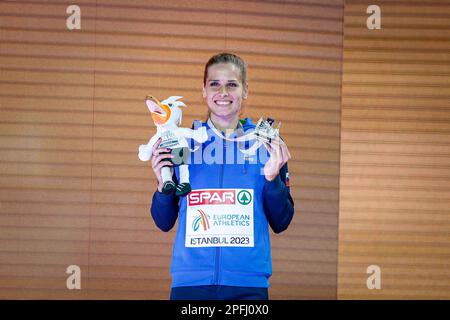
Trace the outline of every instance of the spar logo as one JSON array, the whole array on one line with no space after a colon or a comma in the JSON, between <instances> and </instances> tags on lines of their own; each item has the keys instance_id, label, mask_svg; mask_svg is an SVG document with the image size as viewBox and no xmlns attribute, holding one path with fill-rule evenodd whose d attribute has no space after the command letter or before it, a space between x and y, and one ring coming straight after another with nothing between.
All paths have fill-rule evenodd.
<instances>
[{"instance_id":1,"label":"spar logo","mask_svg":"<svg viewBox=\"0 0 450 320\"><path fill-rule=\"evenodd\" d=\"M243 190L238 193L237 198L238 202L242 205L247 205L252 201L252 197L250 192L246 190Z\"/></svg>"},{"instance_id":2,"label":"spar logo","mask_svg":"<svg viewBox=\"0 0 450 320\"><path fill-rule=\"evenodd\" d=\"M188 205L192 206L193 205L228 205L236 203L236 191L232 189L209 189L207 190L197 190L191 191L188 195Z\"/></svg>"},{"instance_id":3,"label":"spar logo","mask_svg":"<svg viewBox=\"0 0 450 320\"><path fill-rule=\"evenodd\" d=\"M209 219L208 215L205 214L204 211L199 209L197 211L199 215L195 218L192 224L192 228L195 232L196 231L202 226L202 229L205 231L209 229L210 229Z\"/></svg>"}]
</instances>

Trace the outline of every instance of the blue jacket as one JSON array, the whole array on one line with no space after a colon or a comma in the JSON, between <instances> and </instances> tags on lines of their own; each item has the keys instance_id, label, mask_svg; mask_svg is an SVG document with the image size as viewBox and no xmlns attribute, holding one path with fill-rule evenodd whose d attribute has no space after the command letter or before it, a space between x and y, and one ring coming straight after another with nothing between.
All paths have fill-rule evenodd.
<instances>
[{"instance_id":1,"label":"blue jacket","mask_svg":"<svg viewBox=\"0 0 450 320\"><path fill-rule=\"evenodd\" d=\"M172 287L208 285L222 285L252 287L269 287L269 278L272 273L272 266L268 225L277 233L284 231L291 222L294 212L294 203L290 193L287 169L287 163L281 170L276 179L270 182L266 180L262 170L269 156L263 146L253 158L247 158L237 149L248 148L254 142L235 142L225 141L210 121L204 123L194 122L194 126L206 126L209 139L191 154L189 164L190 183L193 191L208 189L220 190L238 189L253 190L253 246L226 246L186 247L186 229L193 227L186 224L187 206L187 197L177 197L173 195L165 195L157 191L154 193L151 208L151 214L157 226L162 230L167 232L173 227L178 216L178 228L173 249L171 269L172 277ZM251 132L256 126L247 118L239 123L241 134ZM175 168L175 181L178 174L178 168ZM239 137L239 128L235 132Z\"/></svg>"}]
</instances>

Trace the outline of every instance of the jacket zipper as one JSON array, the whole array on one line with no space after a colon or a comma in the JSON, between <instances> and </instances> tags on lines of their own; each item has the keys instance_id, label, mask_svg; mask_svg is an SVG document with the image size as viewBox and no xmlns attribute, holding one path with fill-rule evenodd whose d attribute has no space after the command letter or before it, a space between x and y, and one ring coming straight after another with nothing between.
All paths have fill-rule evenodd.
<instances>
[{"instance_id":1,"label":"jacket zipper","mask_svg":"<svg viewBox=\"0 0 450 320\"><path fill-rule=\"evenodd\" d=\"M219 281L219 269L220 265L221 247L219 246L217 247L216 248L216 255L215 259L216 264L215 265L214 284L218 285ZM223 157L219 177L219 187L223 189L223 180L224 164L226 157L226 145L225 141L222 140L223 144L223 148L222 153Z\"/></svg>"}]
</instances>

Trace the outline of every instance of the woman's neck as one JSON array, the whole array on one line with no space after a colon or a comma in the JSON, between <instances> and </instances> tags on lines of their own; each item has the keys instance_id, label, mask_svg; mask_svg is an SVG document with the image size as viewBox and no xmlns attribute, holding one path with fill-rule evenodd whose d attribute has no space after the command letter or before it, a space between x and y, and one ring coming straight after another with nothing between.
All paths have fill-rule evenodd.
<instances>
[{"instance_id":1,"label":"woman's neck","mask_svg":"<svg viewBox=\"0 0 450 320\"><path fill-rule=\"evenodd\" d=\"M230 130L233 131L236 129L237 125L238 125L239 117L227 118L217 117L211 113L210 118L215 128L219 130L224 133L228 133Z\"/></svg>"}]
</instances>

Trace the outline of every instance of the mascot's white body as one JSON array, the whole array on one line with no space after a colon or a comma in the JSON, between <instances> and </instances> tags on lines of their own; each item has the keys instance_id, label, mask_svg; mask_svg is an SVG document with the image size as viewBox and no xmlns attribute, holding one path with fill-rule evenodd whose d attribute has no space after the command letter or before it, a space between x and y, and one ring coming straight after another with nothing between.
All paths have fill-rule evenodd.
<instances>
[{"instance_id":1,"label":"mascot's white body","mask_svg":"<svg viewBox=\"0 0 450 320\"><path fill-rule=\"evenodd\" d=\"M190 192L189 174L188 165L184 163L189 155L189 146L186 138L190 138L200 143L206 142L207 138L206 128L204 127L194 130L186 128L180 128L182 117L182 112L179 106L187 106L182 102L177 100L183 97L173 96L161 102L152 96L147 96L146 103L157 129L156 133L149 141L146 145L140 145L138 156L141 161L146 161L151 160L153 147L157 140L161 138L160 148L166 148L171 149L175 157L172 161L175 164L179 164L179 184L177 185L173 182L170 167L166 166L161 169L161 173L163 181L163 193L171 193L175 192L178 195L185 195Z\"/></svg>"}]
</instances>

